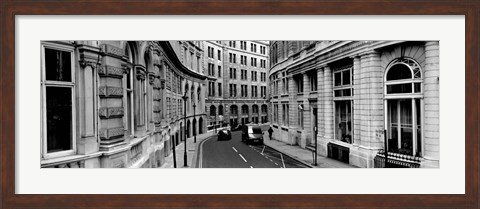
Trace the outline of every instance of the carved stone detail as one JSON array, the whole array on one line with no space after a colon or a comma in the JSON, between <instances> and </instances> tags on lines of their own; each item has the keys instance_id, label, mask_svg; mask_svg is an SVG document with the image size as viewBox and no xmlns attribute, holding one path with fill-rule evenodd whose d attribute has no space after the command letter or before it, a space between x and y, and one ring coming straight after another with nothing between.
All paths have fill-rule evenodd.
<instances>
[{"instance_id":1,"label":"carved stone detail","mask_svg":"<svg viewBox=\"0 0 480 209\"><path fill-rule=\"evenodd\" d=\"M155 79L156 76L154 72L148 72L149 83L152 84L154 83Z\"/></svg>"},{"instance_id":2,"label":"carved stone detail","mask_svg":"<svg viewBox=\"0 0 480 209\"><path fill-rule=\"evenodd\" d=\"M165 79L161 79L161 84L160 88L163 89L165 89L165 81L166 83Z\"/></svg>"},{"instance_id":3,"label":"carved stone detail","mask_svg":"<svg viewBox=\"0 0 480 209\"><path fill-rule=\"evenodd\" d=\"M108 66L104 66L104 67L99 69L99 71L98 71L100 76L105 77L119 78L123 78L124 70L124 69L120 67Z\"/></svg>"},{"instance_id":4,"label":"carved stone detail","mask_svg":"<svg viewBox=\"0 0 480 209\"><path fill-rule=\"evenodd\" d=\"M124 129L123 127L119 127L117 128L105 129L101 129L99 134L101 139L106 140L121 137L124 135Z\"/></svg>"},{"instance_id":5,"label":"carved stone detail","mask_svg":"<svg viewBox=\"0 0 480 209\"><path fill-rule=\"evenodd\" d=\"M162 98L160 92L154 92L153 98L154 96L153 100L156 101L160 101Z\"/></svg>"},{"instance_id":6,"label":"carved stone detail","mask_svg":"<svg viewBox=\"0 0 480 209\"><path fill-rule=\"evenodd\" d=\"M121 57L124 56L123 50L121 48L107 44L103 44L105 45L102 45L102 48L104 52L108 55L112 55L117 57Z\"/></svg>"},{"instance_id":7,"label":"carved stone detail","mask_svg":"<svg viewBox=\"0 0 480 209\"><path fill-rule=\"evenodd\" d=\"M110 98L117 97L123 97L123 88L119 87L111 87L105 86L107 87L100 87L99 90L99 96L102 97L112 97Z\"/></svg>"},{"instance_id":8,"label":"carved stone detail","mask_svg":"<svg viewBox=\"0 0 480 209\"><path fill-rule=\"evenodd\" d=\"M111 118L122 117L124 114L124 108L122 107L103 107L99 109L99 113L100 117L105 118Z\"/></svg>"},{"instance_id":9,"label":"carved stone detail","mask_svg":"<svg viewBox=\"0 0 480 209\"><path fill-rule=\"evenodd\" d=\"M153 108L153 112L156 113L162 112L161 111L161 106L154 106Z\"/></svg>"}]
</instances>

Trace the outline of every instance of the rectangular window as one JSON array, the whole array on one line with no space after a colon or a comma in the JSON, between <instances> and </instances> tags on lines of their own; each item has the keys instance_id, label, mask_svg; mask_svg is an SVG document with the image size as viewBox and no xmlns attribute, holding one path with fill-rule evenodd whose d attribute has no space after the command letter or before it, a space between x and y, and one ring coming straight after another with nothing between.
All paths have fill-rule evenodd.
<instances>
[{"instance_id":1,"label":"rectangular window","mask_svg":"<svg viewBox=\"0 0 480 209\"><path fill-rule=\"evenodd\" d=\"M221 97L222 95L222 84L220 83L218 83L218 96Z\"/></svg>"},{"instance_id":2,"label":"rectangular window","mask_svg":"<svg viewBox=\"0 0 480 209\"><path fill-rule=\"evenodd\" d=\"M344 101L335 101L335 139L344 142L348 143L352 143L352 132L353 128L352 117L352 101L350 100L346 100Z\"/></svg>"},{"instance_id":3,"label":"rectangular window","mask_svg":"<svg viewBox=\"0 0 480 209\"><path fill-rule=\"evenodd\" d=\"M73 154L76 148L75 135L75 104L74 100L75 96L75 86L73 68L73 49L63 49L47 46L43 46L42 55L42 95L43 104L42 115L42 129L43 133L42 140L42 156L45 158Z\"/></svg>"},{"instance_id":4,"label":"rectangular window","mask_svg":"<svg viewBox=\"0 0 480 209\"><path fill-rule=\"evenodd\" d=\"M297 93L303 93L304 89L303 91L303 75L298 75L293 79L295 79L295 83L297 88Z\"/></svg>"},{"instance_id":5,"label":"rectangular window","mask_svg":"<svg viewBox=\"0 0 480 209\"><path fill-rule=\"evenodd\" d=\"M217 72L218 77L221 77L221 66L218 66L218 74Z\"/></svg>"},{"instance_id":6,"label":"rectangular window","mask_svg":"<svg viewBox=\"0 0 480 209\"><path fill-rule=\"evenodd\" d=\"M221 51L219 50L217 50L217 56L218 60L221 60Z\"/></svg>"},{"instance_id":7,"label":"rectangular window","mask_svg":"<svg viewBox=\"0 0 480 209\"><path fill-rule=\"evenodd\" d=\"M313 71L308 74L308 76L310 83L310 91L317 91L317 71Z\"/></svg>"}]
</instances>

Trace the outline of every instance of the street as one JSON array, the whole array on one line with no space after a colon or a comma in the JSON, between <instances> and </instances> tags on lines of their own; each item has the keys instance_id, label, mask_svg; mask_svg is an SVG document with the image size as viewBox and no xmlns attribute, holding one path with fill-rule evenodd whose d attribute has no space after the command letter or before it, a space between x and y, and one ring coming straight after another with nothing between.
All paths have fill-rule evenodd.
<instances>
[{"instance_id":1,"label":"street","mask_svg":"<svg viewBox=\"0 0 480 209\"><path fill-rule=\"evenodd\" d=\"M216 136L210 138L204 141L201 148L200 158L198 167L203 168L306 168L308 167L294 159L276 151L268 146L257 144L247 144L241 141L241 131L234 131L232 134L232 140L218 141ZM269 140L267 137L263 140Z\"/></svg>"}]
</instances>

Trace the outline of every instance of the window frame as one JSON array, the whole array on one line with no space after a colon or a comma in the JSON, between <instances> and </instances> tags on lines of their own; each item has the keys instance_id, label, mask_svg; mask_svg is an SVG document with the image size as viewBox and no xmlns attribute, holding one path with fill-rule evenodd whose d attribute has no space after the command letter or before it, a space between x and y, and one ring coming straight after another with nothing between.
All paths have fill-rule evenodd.
<instances>
[{"instance_id":1,"label":"window frame","mask_svg":"<svg viewBox=\"0 0 480 209\"><path fill-rule=\"evenodd\" d=\"M74 55L75 49L73 46L66 46L58 44L42 42L41 45L41 115L42 119L41 130L42 131L41 152L42 159L48 159L65 156L71 155L75 154L77 150L76 139L77 130L76 129L77 124L76 117L77 108L76 105L76 85L75 64L76 60ZM47 106L46 101L46 86L59 87L68 87L72 92L71 96L72 114L72 138L70 139L72 144L71 149L50 153L48 153L47 138L47 116L46 110ZM55 81L46 81L46 69L45 52L46 48L55 50L69 52L71 59L71 82Z\"/></svg>"}]
</instances>

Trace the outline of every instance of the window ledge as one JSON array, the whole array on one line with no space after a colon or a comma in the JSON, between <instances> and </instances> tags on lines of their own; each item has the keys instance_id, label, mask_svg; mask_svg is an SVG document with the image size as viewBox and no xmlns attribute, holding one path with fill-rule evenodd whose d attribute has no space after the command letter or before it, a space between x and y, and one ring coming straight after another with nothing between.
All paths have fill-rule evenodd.
<instances>
[{"instance_id":1,"label":"window ledge","mask_svg":"<svg viewBox=\"0 0 480 209\"><path fill-rule=\"evenodd\" d=\"M102 154L102 152L97 152L93 153L84 155L72 155L68 156L60 157L49 159L41 160L41 167L49 167L67 163L69 163L84 160L101 156Z\"/></svg>"}]
</instances>

